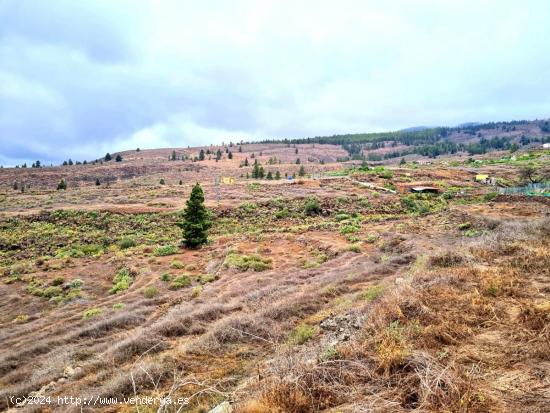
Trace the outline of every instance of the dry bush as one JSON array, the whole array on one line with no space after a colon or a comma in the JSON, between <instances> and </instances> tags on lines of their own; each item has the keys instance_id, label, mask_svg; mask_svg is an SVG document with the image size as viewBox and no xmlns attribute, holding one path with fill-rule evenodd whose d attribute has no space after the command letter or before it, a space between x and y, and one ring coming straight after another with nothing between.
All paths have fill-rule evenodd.
<instances>
[{"instance_id":1,"label":"dry bush","mask_svg":"<svg viewBox=\"0 0 550 413\"><path fill-rule=\"evenodd\" d=\"M209 332L195 341L189 348L190 352L201 353L208 353L220 351L225 346L232 343L263 342L271 343L275 331L272 324L258 316L254 317L247 315L236 315L216 322L209 331Z\"/></svg>"},{"instance_id":2,"label":"dry bush","mask_svg":"<svg viewBox=\"0 0 550 413\"><path fill-rule=\"evenodd\" d=\"M72 335L76 338L89 337L98 338L115 329L132 327L144 323L146 314L148 314L150 310L142 310L140 311L118 313L114 316L110 318L104 318L90 325L86 325Z\"/></svg>"},{"instance_id":3,"label":"dry bush","mask_svg":"<svg viewBox=\"0 0 550 413\"><path fill-rule=\"evenodd\" d=\"M148 331L139 331L117 343L108 350L106 357L110 357L115 365L124 363L134 357L145 353L150 354L165 350L168 346L168 344L160 340Z\"/></svg>"},{"instance_id":4,"label":"dry bush","mask_svg":"<svg viewBox=\"0 0 550 413\"><path fill-rule=\"evenodd\" d=\"M97 388L83 392L90 399L97 397L121 397L133 395L135 385L135 390L138 395L143 394L144 390L155 389L167 378L168 367L156 362L146 362L132 367L131 371L124 371L104 380L104 384Z\"/></svg>"},{"instance_id":5,"label":"dry bush","mask_svg":"<svg viewBox=\"0 0 550 413\"><path fill-rule=\"evenodd\" d=\"M456 266L463 263L464 257L453 252L449 251L439 255L429 257L429 265L433 267L451 267Z\"/></svg>"},{"instance_id":6,"label":"dry bush","mask_svg":"<svg viewBox=\"0 0 550 413\"><path fill-rule=\"evenodd\" d=\"M186 335L190 334L193 330L194 324L192 317L189 315L175 314L171 314L155 324L152 325L152 330L155 335L159 334L165 337L177 337Z\"/></svg>"}]
</instances>

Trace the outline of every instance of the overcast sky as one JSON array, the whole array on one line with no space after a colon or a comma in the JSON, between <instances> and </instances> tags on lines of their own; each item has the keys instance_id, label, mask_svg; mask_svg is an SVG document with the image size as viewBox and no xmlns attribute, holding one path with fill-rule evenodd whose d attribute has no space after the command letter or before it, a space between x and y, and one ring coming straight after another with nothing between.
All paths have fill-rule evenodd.
<instances>
[{"instance_id":1,"label":"overcast sky","mask_svg":"<svg viewBox=\"0 0 550 413\"><path fill-rule=\"evenodd\" d=\"M418 125L454 125L460 122L544 118L550 117L550 1L482 1L298 1L264 1L92 0L0 0L0 164L11 165L38 159L50 164L70 157L75 160L93 159L116 150L205 144L272 137L304 137L326 134L391 130Z\"/></svg>"}]
</instances>

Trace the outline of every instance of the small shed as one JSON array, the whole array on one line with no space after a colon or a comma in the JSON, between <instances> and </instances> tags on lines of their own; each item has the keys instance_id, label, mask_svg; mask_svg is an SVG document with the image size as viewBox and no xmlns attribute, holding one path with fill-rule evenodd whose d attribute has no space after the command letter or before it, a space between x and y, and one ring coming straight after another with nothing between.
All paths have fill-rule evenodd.
<instances>
[{"instance_id":1,"label":"small shed","mask_svg":"<svg viewBox=\"0 0 550 413\"><path fill-rule=\"evenodd\" d=\"M410 188L410 191L414 193L439 193L439 188L428 186L416 186L418 187L414 187Z\"/></svg>"}]
</instances>

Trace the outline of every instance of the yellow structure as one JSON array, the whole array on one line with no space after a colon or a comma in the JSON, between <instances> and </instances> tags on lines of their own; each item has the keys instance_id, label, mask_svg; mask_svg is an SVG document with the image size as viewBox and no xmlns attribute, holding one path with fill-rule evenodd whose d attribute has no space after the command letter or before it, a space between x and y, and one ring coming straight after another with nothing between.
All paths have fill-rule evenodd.
<instances>
[{"instance_id":1,"label":"yellow structure","mask_svg":"<svg viewBox=\"0 0 550 413\"><path fill-rule=\"evenodd\" d=\"M230 185L235 184L235 178L233 177L222 177L222 183L225 184Z\"/></svg>"},{"instance_id":2,"label":"yellow structure","mask_svg":"<svg viewBox=\"0 0 550 413\"><path fill-rule=\"evenodd\" d=\"M485 174L479 174L475 176L475 181L479 182L483 182L488 180L489 176Z\"/></svg>"}]
</instances>

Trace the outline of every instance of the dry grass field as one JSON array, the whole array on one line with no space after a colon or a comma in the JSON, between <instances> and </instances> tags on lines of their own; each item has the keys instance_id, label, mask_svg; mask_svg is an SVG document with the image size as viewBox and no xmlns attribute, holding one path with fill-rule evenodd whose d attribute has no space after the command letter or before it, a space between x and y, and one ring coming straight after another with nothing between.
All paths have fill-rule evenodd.
<instances>
[{"instance_id":1,"label":"dry grass field","mask_svg":"<svg viewBox=\"0 0 550 413\"><path fill-rule=\"evenodd\" d=\"M550 400L550 205L548 198L498 195L494 187L475 182L475 174L486 173L512 185L520 182L519 170L527 161L548 169L550 155L542 150L518 153L517 160L498 161L503 153L477 156L478 162L467 162L467 156L454 155L423 165L418 163L390 164L368 169L335 160L347 153L338 145L250 144L228 148L234 156L229 160L224 147L182 148L121 152L122 161L35 169L0 168L0 409L16 412L71 411L207 412L218 405L239 413L374 412L549 412ZM214 218L207 245L195 251L181 247L180 215L194 183L201 183ZM121 399L133 397L188 398L185 404L130 405ZM250 177L255 158L274 175L278 170L282 179L257 180ZM202 149L219 150L223 152L221 160L190 161ZM412 186L436 186L438 194L411 194ZM87 405L57 403L63 395L87 399ZM214 184L217 177L235 177L235 184ZM61 178L69 184L67 190L55 190ZM297 176L302 165L306 175Z\"/></svg>"}]
</instances>

